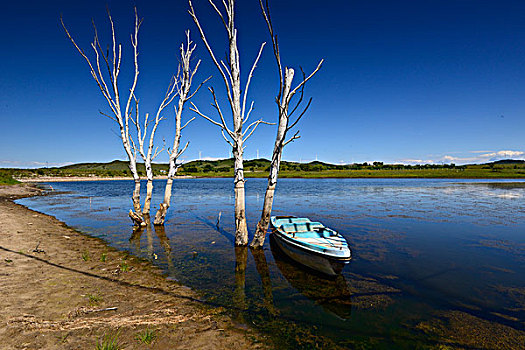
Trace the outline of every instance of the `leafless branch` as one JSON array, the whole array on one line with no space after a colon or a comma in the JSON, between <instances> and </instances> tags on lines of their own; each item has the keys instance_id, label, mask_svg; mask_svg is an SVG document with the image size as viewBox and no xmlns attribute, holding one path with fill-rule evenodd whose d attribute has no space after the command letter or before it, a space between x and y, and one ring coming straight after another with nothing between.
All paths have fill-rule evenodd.
<instances>
[{"instance_id":1,"label":"leafless branch","mask_svg":"<svg viewBox=\"0 0 525 350\"><path fill-rule=\"evenodd\" d=\"M181 126L180 130L182 130L188 126L189 123L190 125L190 121L191 122L197 118L193 117L191 119L186 122L183 126Z\"/></svg>"},{"instance_id":2,"label":"leafless branch","mask_svg":"<svg viewBox=\"0 0 525 350\"><path fill-rule=\"evenodd\" d=\"M275 125L275 123L266 122L260 119L250 124L246 129L243 134L243 136L251 129L249 128L253 126L252 130L248 133L248 134L243 140L243 142L247 140L253 133L260 124L273 125Z\"/></svg>"},{"instance_id":3,"label":"leafless branch","mask_svg":"<svg viewBox=\"0 0 525 350\"><path fill-rule=\"evenodd\" d=\"M295 140L300 138L299 133L299 131L297 131L294 135L293 137L288 140L284 142L282 147L286 146L286 145Z\"/></svg>"},{"instance_id":4,"label":"leafless branch","mask_svg":"<svg viewBox=\"0 0 525 350\"><path fill-rule=\"evenodd\" d=\"M190 8L189 13L199 30L202 39L215 65L219 71L227 87L229 86L227 77L221 66L216 58L214 53L206 38L204 31L197 17L194 9L191 0L189 0L189 4ZM231 91L228 87L227 92L230 103L233 103ZM226 28L227 27L225 23Z\"/></svg>"},{"instance_id":5,"label":"leafless branch","mask_svg":"<svg viewBox=\"0 0 525 350\"><path fill-rule=\"evenodd\" d=\"M263 42L261 45L260 49L248 76L246 85L245 87L241 115L244 116L245 114L245 108L249 87L253 73L256 67L266 43L267 42Z\"/></svg>"},{"instance_id":6,"label":"leafless branch","mask_svg":"<svg viewBox=\"0 0 525 350\"><path fill-rule=\"evenodd\" d=\"M295 88L290 92L290 98L293 97L293 96L299 88L300 88L317 73L321 67L323 62L324 62L324 59L321 59L314 71L305 79Z\"/></svg>"},{"instance_id":7,"label":"leafless branch","mask_svg":"<svg viewBox=\"0 0 525 350\"><path fill-rule=\"evenodd\" d=\"M259 0L261 9L262 12L268 27L269 33L272 40L273 49L277 64L279 73L280 80L280 84L279 93L277 99L280 100L281 95L283 88L283 73L280 56L279 51L279 47L277 37L274 33L272 21L271 20L269 4L267 0L264 7L262 0Z\"/></svg>"},{"instance_id":8,"label":"leafless branch","mask_svg":"<svg viewBox=\"0 0 525 350\"><path fill-rule=\"evenodd\" d=\"M186 150L190 142L188 142L190 141L186 142L185 146L179 151L178 151L176 155L176 159L178 159Z\"/></svg>"},{"instance_id":9,"label":"leafless branch","mask_svg":"<svg viewBox=\"0 0 525 350\"><path fill-rule=\"evenodd\" d=\"M224 139L232 148L234 147L233 143L229 140L228 139L224 133L224 128L221 128L221 133Z\"/></svg>"},{"instance_id":10,"label":"leafless branch","mask_svg":"<svg viewBox=\"0 0 525 350\"><path fill-rule=\"evenodd\" d=\"M254 101L252 101L249 109L248 112L245 117L243 121L243 124L246 123L249 118L250 115L253 109L254 103Z\"/></svg>"},{"instance_id":11,"label":"leafless branch","mask_svg":"<svg viewBox=\"0 0 525 350\"><path fill-rule=\"evenodd\" d=\"M204 84L212 78L212 76L209 77L202 82L201 82L197 88L188 98L187 96L187 100L190 100L200 89ZM197 66L194 71L196 70L198 66ZM200 61L199 62L200 64Z\"/></svg>"},{"instance_id":12,"label":"leafless branch","mask_svg":"<svg viewBox=\"0 0 525 350\"><path fill-rule=\"evenodd\" d=\"M112 120L116 122L117 122L117 119L113 116L107 114L99 110L99 113L104 116L107 117Z\"/></svg>"},{"instance_id":13,"label":"leafless branch","mask_svg":"<svg viewBox=\"0 0 525 350\"><path fill-rule=\"evenodd\" d=\"M312 98L310 98L306 106L303 110L301 114L298 117L287 129L288 130L292 129L299 121L306 112L308 109L312 101Z\"/></svg>"},{"instance_id":14,"label":"leafless branch","mask_svg":"<svg viewBox=\"0 0 525 350\"><path fill-rule=\"evenodd\" d=\"M196 105L192 102L190 102L192 106L190 109L191 110L195 112L199 115L207 120L213 124L221 128L221 129L224 128L224 125L218 122L217 122L201 112L200 111Z\"/></svg>"},{"instance_id":15,"label":"leafless branch","mask_svg":"<svg viewBox=\"0 0 525 350\"><path fill-rule=\"evenodd\" d=\"M300 96L297 102L292 110L288 115L288 118L292 118L291 117L300 105L301 104L304 97L304 89L306 85L307 84L303 84L300 90ZM303 82L306 78L306 76L304 70L300 67L303 78Z\"/></svg>"}]
</instances>

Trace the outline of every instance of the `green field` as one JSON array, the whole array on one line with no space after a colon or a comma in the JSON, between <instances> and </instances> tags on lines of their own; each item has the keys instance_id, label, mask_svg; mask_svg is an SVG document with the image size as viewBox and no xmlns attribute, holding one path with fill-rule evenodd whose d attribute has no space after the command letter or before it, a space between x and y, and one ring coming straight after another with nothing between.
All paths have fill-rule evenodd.
<instances>
[{"instance_id":1,"label":"green field","mask_svg":"<svg viewBox=\"0 0 525 350\"><path fill-rule=\"evenodd\" d=\"M17 180L13 179L11 171L10 171L6 169L0 169L0 185L13 185L19 183Z\"/></svg>"},{"instance_id":2,"label":"green field","mask_svg":"<svg viewBox=\"0 0 525 350\"><path fill-rule=\"evenodd\" d=\"M519 178L525 178L525 161L519 160L505 160L484 164L478 164L458 166L451 164L433 164L419 165L385 164L378 162L357 164L339 165L320 162L300 163L283 161L279 176L285 178ZM22 169L0 169L0 183L14 183L13 178L30 178L40 176L67 177L80 176L117 177L125 177L132 176L125 161L114 161L109 163L82 163L56 168ZM179 170L178 174L199 177L233 177L233 158L214 161L199 160L186 163ZM262 178L267 177L270 163L267 159L246 160L244 166L245 176ZM155 176L166 175L168 168L168 164L154 164L153 169ZM143 164L138 164L140 176L145 176L145 169Z\"/></svg>"}]
</instances>

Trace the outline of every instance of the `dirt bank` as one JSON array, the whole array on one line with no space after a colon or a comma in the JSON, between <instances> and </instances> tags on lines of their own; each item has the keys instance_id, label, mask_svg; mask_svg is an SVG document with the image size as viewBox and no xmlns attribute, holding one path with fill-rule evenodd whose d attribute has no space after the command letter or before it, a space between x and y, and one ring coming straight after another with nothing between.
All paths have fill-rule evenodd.
<instances>
[{"instance_id":1,"label":"dirt bank","mask_svg":"<svg viewBox=\"0 0 525 350\"><path fill-rule=\"evenodd\" d=\"M260 337L249 330L236 327L222 309L214 308L199 300L197 294L188 288L167 280L150 263L130 256L110 248L100 240L86 236L69 228L55 218L35 212L14 203L12 199L39 194L40 190L26 184L14 186L0 186L0 296L0 349L92 349L106 335L117 336L121 349L230 349L261 348ZM154 331L154 340L152 345L143 344L136 338L145 337L145 329Z\"/></svg>"}]
</instances>

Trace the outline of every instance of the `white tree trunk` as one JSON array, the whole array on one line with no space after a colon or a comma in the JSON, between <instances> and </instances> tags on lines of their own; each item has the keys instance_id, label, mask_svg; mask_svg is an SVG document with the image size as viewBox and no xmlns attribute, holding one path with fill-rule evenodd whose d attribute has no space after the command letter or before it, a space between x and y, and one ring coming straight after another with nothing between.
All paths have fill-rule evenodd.
<instances>
[{"instance_id":1,"label":"white tree trunk","mask_svg":"<svg viewBox=\"0 0 525 350\"><path fill-rule=\"evenodd\" d=\"M266 189L261 218L258 223L254 237L250 245L253 248L259 248L263 246L268 228L270 220L274 197L283 150L288 129L288 123L289 119L288 112L288 105L282 106L278 103L279 116L279 120L277 132L268 179L267 189ZM286 69L283 91L283 96L287 97L290 90L294 75L294 69Z\"/></svg>"},{"instance_id":2,"label":"white tree trunk","mask_svg":"<svg viewBox=\"0 0 525 350\"><path fill-rule=\"evenodd\" d=\"M292 83L294 76L294 70L291 68L285 68L283 73L277 39L277 35L274 34L273 27L269 13L269 6L267 0L265 6L262 0L259 0L261 10L267 24L272 41L275 56L278 68L280 86L276 101L278 108L279 121L276 139L273 152L267 188L260 221L258 223L254 237L250 245L253 248L260 248L263 246L271 215L275 190L284 146L299 137L297 132L289 140L285 141L287 132L297 124L310 105L311 98L302 112L290 126L289 124L291 116L301 104L303 97L304 85L321 67L323 60L320 61L316 69L307 77L303 74L303 80L298 86L292 89ZM294 108L289 112L290 103L295 94L300 89L300 97Z\"/></svg>"},{"instance_id":3,"label":"white tree trunk","mask_svg":"<svg viewBox=\"0 0 525 350\"><path fill-rule=\"evenodd\" d=\"M228 36L228 62L218 61L207 40L194 9L191 0L189 0L190 11L189 12L198 28L202 39L215 65L219 71L225 84L233 121L233 129L229 129L214 92L210 87L214 100L213 107L217 110L221 121L217 122L203 114L193 105L192 110L221 128L222 135L232 148L234 159L234 182L235 204L235 246L245 246L248 242L248 231L246 222L245 203L245 186L243 163L243 144L251 135L260 123L266 123L261 120L254 122L243 130L244 123L248 120L254 104L246 111L246 103L250 82L265 44L261 45L259 52L250 71L243 92L241 85L239 50L237 44L237 30L234 23L235 17L235 0L222 0L226 15L225 17L212 0L208 0L222 20ZM231 140L226 137L225 131Z\"/></svg>"},{"instance_id":4,"label":"white tree trunk","mask_svg":"<svg viewBox=\"0 0 525 350\"><path fill-rule=\"evenodd\" d=\"M245 209L245 183L243 165L243 160L242 143L239 149L234 149L233 156L234 154L234 182L235 204L235 222L236 226L235 239L235 245L240 246L244 246L248 244L248 233Z\"/></svg>"},{"instance_id":5,"label":"white tree trunk","mask_svg":"<svg viewBox=\"0 0 525 350\"><path fill-rule=\"evenodd\" d=\"M152 196L153 188L153 179L148 177L147 184L147 191L145 200L144 204L143 213L145 215L149 215L150 213L151 200Z\"/></svg>"},{"instance_id":6,"label":"white tree trunk","mask_svg":"<svg viewBox=\"0 0 525 350\"><path fill-rule=\"evenodd\" d=\"M134 158L130 158L129 167L130 170L132 174L134 181L134 189L132 197L134 212L138 214L141 213L140 192L140 178L138 174L136 166L136 161L135 163ZM124 146L127 152L126 146L125 144Z\"/></svg>"},{"instance_id":7,"label":"white tree trunk","mask_svg":"<svg viewBox=\"0 0 525 350\"><path fill-rule=\"evenodd\" d=\"M192 54L196 47L190 39L190 32L187 30L187 47L183 43L180 48L181 58L181 62L179 66L179 71L175 79L176 84L181 83L177 90L179 97L178 103L175 107L175 133L172 150L169 152L169 166L168 177L165 188L165 192L163 201L160 205L155 217L154 225L163 225L170 203L172 192L172 185L178 169L177 165L177 161L181 154L186 150L188 143L184 146L182 150L179 150L182 130L195 118L191 119L182 127L182 114L185 103L196 94L205 81L199 85L195 91L190 94L193 78L197 71L201 61L199 60L194 68L191 68L190 64Z\"/></svg>"},{"instance_id":8,"label":"white tree trunk","mask_svg":"<svg viewBox=\"0 0 525 350\"><path fill-rule=\"evenodd\" d=\"M121 69L122 53L122 45L117 43L113 19L108 10L108 18L111 26L112 44L112 50L108 46L107 51L103 49L98 37L97 29L93 22L94 32L94 39L91 44L94 54L95 59L93 63L83 50L79 47L67 29L61 17L61 23L68 37L74 46L84 59L88 65L91 75L107 102L112 115L101 112L100 113L116 122L119 126L121 140L129 161L128 165L135 182L135 187L132 198L135 213L130 211L130 216L137 226L144 223L140 213L140 179L138 175L136 164L136 150L134 142L129 132L129 122L132 111L131 104L131 100L136 99L134 94L137 84L139 72L138 57L138 34L142 21L138 16L137 10L135 7L135 19L134 32L131 36L131 43L133 47L134 59L134 76L130 87L125 90L129 92L126 104L122 106L119 89L118 78Z\"/></svg>"}]
</instances>

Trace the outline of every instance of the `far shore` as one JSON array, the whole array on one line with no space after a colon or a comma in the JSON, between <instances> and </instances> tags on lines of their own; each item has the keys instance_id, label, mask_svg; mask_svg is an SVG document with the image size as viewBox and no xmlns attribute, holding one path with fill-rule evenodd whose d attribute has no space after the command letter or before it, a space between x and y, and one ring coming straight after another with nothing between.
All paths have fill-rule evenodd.
<instances>
[{"instance_id":1,"label":"far shore","mask_svg":"<svg viewBox=\"0 0 525 350\"><path fill-rule=\"evenodd\" d=\"M23 183L46 182L65 182L88 181L106 181L129 180L134 180L133 177L111 177L89 176L81 177L77 176L65 177L41 176L37 177L21 178L15 178L15 180ZM157 176L153 179L158 180L166 180L168 176ZM176 178L195 178L192 176L176 176ZM143 177L141 180L145 180Z\"/></svg>"},{"instance_id":2,"label":"far shore","mask_svg":"<svg viewBox=\"0 0 525 350\"><path fill-rule=\"evenodd\" d=\"M505 183L525 183L525 178L499 177L423 177L411 176L401 177L376 176L350 177L334 177L330 176L322 177L283 176L281 178L313 179L448 179L452 180L457 179L466 180L464 179L479 180L510 180ZM58 182L73 182L96 181L123 181L121 180L133 181L133 177L113 177L91 176L67 176L63 177L45 176L34 176L36 177L15 178L15 180L24 183L35 183ZM185 179L206 178L210 179L217 178L229 178L232 176L201 176L179 175L174 178L177 179ZM153 180L166 180L168 176L155 176ZM264 177L257 176L253 177L245 173L245 178L262 178ZM141 178L141 180L146 180L145 178ZM494 181L489 183L494 183Z\"/></svg>"}]
</instances>

